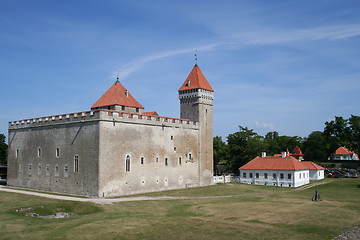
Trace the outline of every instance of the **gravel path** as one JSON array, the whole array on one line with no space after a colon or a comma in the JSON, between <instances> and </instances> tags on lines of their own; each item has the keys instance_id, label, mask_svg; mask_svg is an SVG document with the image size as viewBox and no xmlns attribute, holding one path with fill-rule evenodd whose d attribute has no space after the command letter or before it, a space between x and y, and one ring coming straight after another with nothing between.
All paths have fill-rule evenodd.
<instances>
[{"instance_id":1,"label":"gravel path","mask_svg":"<svg viewBox=\"0 0 360 240\"><path fill-rule=\"evenodd\" d=\"M342 234L332 239L335 240L359 240L360 238L360 225L358 225L356 226Z\"/></svg>"},{"instance_id":2,"label":"gravel path","mask_svg":"<svg viewBox=\"0 0 360 240\"><path fill-rule=\"evenodd\" d=\"M98 204L110 204L118 202L142 201L170 200L175 200L198 199L220 198L224 198L239 197L244 195L235 195L213 196L191 197L183 197L179 196L175 197L166 196L154 197L143 196L133 197L106 198L88 198L72 196L57 195L48 193L35 192L22 189L9 187L0 185L0 191L17 193L30 195L48 198L62 200L76 201L85 202L92 202ZM304 186L303 187L295 188L294 191L302 190L314 187L319 185L329 183L327 182L322 182L320 183L315 183Z\"/></svg>"},{"instance_id":3,"label":"gravel path","mask_svg":"<svg viewBox=\"0 0 360 240\"><path fill-rule=\"evenodd\" d=\"M110 204L118 202L142 201L168 200L176 200L197 199L220 198L239 197L242 195L236 195L216 196L191 197L180 197L182 196L174 197L167 196L155 197L142 196L136 197L131 197L109 198L85 198L69 196L58 195L36 192L28 191L24 190L11 188L2 186L0 186L0 191L8 192L17 193L36 196L54 199L63 200L75 201L86 202L90 202L98 204Z\"/></svg>"}]
</instances>

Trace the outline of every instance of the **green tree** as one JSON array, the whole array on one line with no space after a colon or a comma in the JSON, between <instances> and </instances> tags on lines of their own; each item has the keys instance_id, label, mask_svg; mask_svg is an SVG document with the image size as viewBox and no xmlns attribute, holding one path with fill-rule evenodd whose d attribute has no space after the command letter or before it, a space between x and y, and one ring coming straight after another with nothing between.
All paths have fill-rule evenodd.
<instances>
[{"instance_id":1,"label":"green tree","mask_svg":"<svg viewBox=\"0 0 360 240\"><path fill-rule=\"evenodd\" d=\"M8 147L5 140L6 140L6 138L4 134L0 134L0 164L5 165L7 164L7 153Z\"/></svg>"},{"instance_id":2,"label":"green tree","mask_svg":"<svg viewBox=\"0 0 360 240\"><path fill-rule=\"evenodd\" d=\"M350 137L351 129L347 126L348 124L348 120L341 117L336 116L335 119L329 122L325 122L325 126L324 131L323 133L325 138L327 150L327 155L334 153L337 148L341 146L349 146L350 142L351 142Z\"/></svg>"},{"instance_id":3,"label":"green tree","mask_svg":"<svg viewBox=\"0 0 360 240\"><path fill-rule=\"evenodd\" d=\"M266 147L265 150L269 156L270 155L278 154L286 150L292 151L293 148L302 144L302 138L297 136L292 136L294 137L288 136L279 136L278 132L274 131L275 132L269 132L265 135L264 142Z\"/></svg>"},{"instance_id":4,"label":"green tree","mask_svg":"<svg viewBox=\"0 0 360 240\"><path fill-rule=\"evenodd\" d=\"M285 150L283 148L282 150L278 143L278 139L279 135L278 132L274 131L275 132L268 132L265 136L264 141L265 147L265 151L266 151L268 155L273 155L281 152Z\"/></svg>"},{"instance_id":5,"label":"green tree","mask_svg":"<svg viewBox=\"0 0 360 240\"><path fill-rule=\"evenodd\" d=\"M351 145L348 147L351 147L353 151L354 151L359 154L360 154L360 116L351 115L351 116L348 121L349 126L351 134L350 137Z\"/></svg>"},{"instance_id":6,"label":"green tree","mask_svg":"<svg viewBox=\"0 0 360 240\"><path fill-rule=\"evenodd\" d=\"M262 151L264 147L263 138L253 131L253 129L249 129L246 127L239 126L240 131L228 135L227 139L228 145L228 151L229 155L227 163L228 169L234 173L238 173L238 168L251 160L257 156Z\"/></svg>"},{"instance_id":7,"label":"green tree","mask_svg":"<svg viewBox=\"0 0 360 240\"><path fill-rule=\"evenodd\" d=\"M310 134L309 135L304 141L302 150L304 155L304 159L310 161L319 161L326 160L328 156L324 137L323 132L319 131L315 131Z\"/></svg>"},{"instance_id":8,"label":"green tree","mask_svg":"<svg viewBox=\"0 0 360 240\"><path fill-rule=\"evenodd\" d=\"M228 155L227 150L227 146L225 142L223 142L221 137L219 136L215 136L213 139L213 147L214 165L214 169L216 169L216 165L221 164L226 164L226 160Z\"/></svg>"}]
</instances>

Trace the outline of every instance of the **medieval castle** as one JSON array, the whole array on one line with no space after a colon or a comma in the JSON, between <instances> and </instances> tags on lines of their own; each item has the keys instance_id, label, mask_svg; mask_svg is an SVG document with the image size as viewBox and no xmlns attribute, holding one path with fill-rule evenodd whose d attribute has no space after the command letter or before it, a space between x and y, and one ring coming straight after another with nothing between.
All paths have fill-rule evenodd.
<instances>
[{"instance_id":1,"label":"medieval castle","mask_svg":"<svg viewBox=\"0 0 360 240\"><path fill-rule=\"evenodd\" d=\"M163 117L154 112L144 112L144 108L126 89L118 80L104 93L92 107L90 111L29 119L9 123L8 185L13 186L61 193L101 197L107 197L208 185L212 184L213 170L213 122L212 117L213 95L214 91L198 66L196 64L178 91L180 103L180 118Z\"/></svg>"}]
</instances>

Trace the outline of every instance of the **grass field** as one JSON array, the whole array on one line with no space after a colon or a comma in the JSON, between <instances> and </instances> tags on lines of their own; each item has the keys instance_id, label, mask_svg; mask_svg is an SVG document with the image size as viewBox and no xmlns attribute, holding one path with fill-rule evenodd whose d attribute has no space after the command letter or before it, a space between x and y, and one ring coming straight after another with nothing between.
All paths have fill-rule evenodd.
<instances>
[{"instance_id":1,"label":"grass field","mask_svg":"<svg viewBox=\"0 0 360 240\"><path fill-rule=\"evenodd\" d=\"M208 196L241 195L237 197L196 199L186 200L172 200L129 202L124 202L107 205L97 205L90 203L62 201L11 193L0 192L0 239L331 239L354 226L360 224L360 179L325 179L329 183L303 190L297 190L288 188L270 187L240 184L224 184L201 188L146 194L148 196L191 196L195 197ZM80 215L71 218L61 219L41 219L28 217L14 210L26 207L37 207L35 211L42 215L52 214L56 211L76 212ZM323 201L319 202L312 202L311 198L315 190L319 190Z\"/></svg>"}]
</instances>

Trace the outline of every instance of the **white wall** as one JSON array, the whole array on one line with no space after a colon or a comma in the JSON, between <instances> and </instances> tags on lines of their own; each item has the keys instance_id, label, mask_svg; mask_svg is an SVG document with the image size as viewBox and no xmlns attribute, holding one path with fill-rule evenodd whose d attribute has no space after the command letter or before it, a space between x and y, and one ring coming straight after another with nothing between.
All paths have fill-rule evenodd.
<instances>
[{"instance_id":1,"label":"white wall","mask_svg":"<svg viewBox=\"0 0 360 240\"><path fill-rule=\"evenodd\" d=\"M319 180L324 179L324 170L310 170L309 172L310 176L310 180Z\"/></svg>"},{"instance_id":2,"label":"white wall","mask_svg":"<svg viewBox=\"0 0 360 240\"><path fill-rule=\"evenodd\" d=\"M309 183L309 171L307 170L296 171L286 170L240 170L240 182L242 183L262 185L282 186L285 187L297 187ZM267 178L265 177L267 173ZM244 175L245 172L246 178Z\"/></svg>"}]
</instances>

